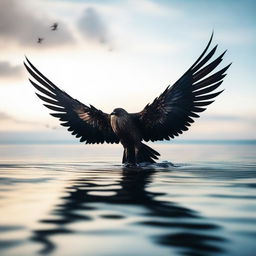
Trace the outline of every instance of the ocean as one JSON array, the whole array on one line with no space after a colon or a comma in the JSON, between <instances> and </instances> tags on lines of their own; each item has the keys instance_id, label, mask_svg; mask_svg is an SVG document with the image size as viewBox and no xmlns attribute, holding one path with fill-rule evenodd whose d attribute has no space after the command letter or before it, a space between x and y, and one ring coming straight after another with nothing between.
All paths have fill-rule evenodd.
<instances>
[{"instance_id":1,"label":"ocean","mask_svg":"<svg viewBox=\"0 0 256 256\"><path fill-rule=\"evenodd\" d=\"M162 154L158 164L136 168L126 168L121 165L122 149L121 145L97 145L91 146L79 144L0 144L0 256L30 256L34 255L73 256L83 255L94 256L155 256L176 255L203 256L208 255L255 256L256 250L256 141L186 141L184 142L158 144L150 145Z\"/></svg>"}]
</instances>

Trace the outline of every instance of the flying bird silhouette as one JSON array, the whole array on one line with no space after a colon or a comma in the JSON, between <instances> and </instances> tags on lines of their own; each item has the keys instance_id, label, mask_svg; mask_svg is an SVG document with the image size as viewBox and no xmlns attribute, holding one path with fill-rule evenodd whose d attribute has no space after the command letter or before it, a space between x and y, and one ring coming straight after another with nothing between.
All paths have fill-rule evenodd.
<instances>
[{"instance_id":1,"label":"flying bird silhouette","mask_svg":"<svg viewBox=\"0 0 256 256\"><path fill-rule=\"evenodd\" d=\"M37 41L38 44L41 44L44 39L44 38L39 37Z\"/></svg>"},{"instance_id":2,"label":"flying bird silhouette","mask_svg":"<svg viewBox=\"0 0 256 256\"><path fill-rule=\"evenodd\" d=\"M59 119L62 126L67 127L69 131L83 142L87 144L102 143L121 143L124 148L122 163L132 165L144 162L154 163L160 154L156 151L142 142L145 141L169 140L187 131L189 126L194 122L193 118L199 118L198 113L203 112L209 104L214 103L213 99L223 91L214 92L221 84L231 63L215 73L211 74L214 69L220 64L226 51L212 61L211 59L216 51L217 45L207 53L212 41L213 33L206 47L202 53L192 66L184 73L178 81L171 86L169 85L160 96L155 99L152 103L146 105L144 109L137 113L128 113L124 108L115 108L111 114L105 113L91 105L88 106L73 98L55 85L47 78L26 58L27 64L24 62L25 67L30 74L37 82L37 83L29 79L32 84L38 91L37 96L45 103L44 106L55 112L50 114Z\"/></svg>"},{"instance_id":3,"label":"flying bird silhouette","mask_svg":"<svg viewBox=\"0 0 256 256\"><path fill-rule=\"evenodd\" d=\"M55 31L56 30L58 29L58 23L54 22L56 23L53 23L52 27L51 25L51 30Z\"/></svg>"}]
</instances>

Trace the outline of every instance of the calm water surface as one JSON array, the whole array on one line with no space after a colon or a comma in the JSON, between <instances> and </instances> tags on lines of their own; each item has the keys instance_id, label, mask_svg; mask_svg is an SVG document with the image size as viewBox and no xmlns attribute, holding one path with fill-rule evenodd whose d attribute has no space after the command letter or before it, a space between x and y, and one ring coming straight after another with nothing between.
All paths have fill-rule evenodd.
<instances>
[{"instance_id":1,"label":"calm water surface","mask_svg":"<svg viewBox=\"0 0 256 256\"><path fill-rule=\"evenodd\" d=\"M147 256L182 255L213 255L252 256L256 255L256 144L235 144L160 144L153 147L163 154L159 164L138 169L123 168L120 164L121 156L121 146L49 145L0 145L0 256L60 255L117 256L143 255Z\"/></svg>"}]
</instances>

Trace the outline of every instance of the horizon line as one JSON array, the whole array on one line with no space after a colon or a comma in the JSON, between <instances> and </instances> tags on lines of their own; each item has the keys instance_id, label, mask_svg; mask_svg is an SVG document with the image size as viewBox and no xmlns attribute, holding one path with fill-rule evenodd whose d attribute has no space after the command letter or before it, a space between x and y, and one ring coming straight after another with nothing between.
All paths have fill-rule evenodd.
<instances>
[{"instance_id":1,"label":"horizon line","mask_svg":"<svg viewBox=\"0 0 256 256\"><path fill-rule=\"evenodd\" d=\"M162 144L245 144L256 145L256 139L175 139L177 140L151 142L151 141L145 142L147 143ZM78 141L76 141L65 139L54 140L32 139L31 140L25 139L14 140L6 139L7 140L0 141L0 145L23 145L21 144L28 145L37 145L35 144L44 145L48 144L51 145L55 145L53 144L60 145L66 144L69 145L82 144L89 145L100 145L100 143L90 144L82 143ZM109 145L118 145L116 144L110 144L110 142ZM106 145L108 144L108 143L102 143Z\"/></svg>"}]
</instances>

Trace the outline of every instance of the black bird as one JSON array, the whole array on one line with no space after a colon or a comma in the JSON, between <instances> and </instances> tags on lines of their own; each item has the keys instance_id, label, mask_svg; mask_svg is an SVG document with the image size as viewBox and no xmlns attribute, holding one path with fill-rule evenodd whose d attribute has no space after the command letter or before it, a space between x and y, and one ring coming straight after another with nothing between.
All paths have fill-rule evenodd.
<instances>
[{"instance_id":1,"label":"black bird","mask_svg":"<svg viewBox=\"0 0 256 256\"><path fill-rule=\"evenodd\" d=\"M41 44L44 39L44 38L39 37L37 41L37 43Z\"/></svg>"},{"instance_id":2,"label":"black bird","mask_svg":"<svg viewBox=\"0 0 256 256\"><path fill-rule=\"evenodd\" d=\"M54 31L58 29L58 23L55 22L51 27L51 31L52 30Z\"/></svg>"},{"instance_id":3,"label":"black bird","mask_svg":"<svg viewBox=\"0 0 256 256\"><path fill-rule=\"evenodd\" d=\"M211 73L221 62L226 51L212 61L210 60L215 53L217 45L207 53L207 51L212 41L213 34L206 47L200 56L196 61L184 74L178 81L171 86L169 85L160 96L155 99L151 104L147 104L141 112L135 113L129 113L125 110L121 108L115 108L111 114L105 113L91 105L88 106L73 98L65 92L60 89L48 79L26 58L28 64L24 63L27 70L30 74L38 83L38 84L31 80L32 85L40 92L35 94L45 102L44 106L55 112L50 114L59 119L62 126L68 127L68 131L87 144L102 143L121 143L124 148L122 163L127 164L136 164L144 162L154 163L160 154L142 142L143 141L169 140L187 131L189 126L194 122L193 118L199 118L197 113L204 112L206 106L214 102L214 98L224 91L212 92L220 86L226 74L225 73L231 64L212 74Z\"/></svg>"}]
</instances>

